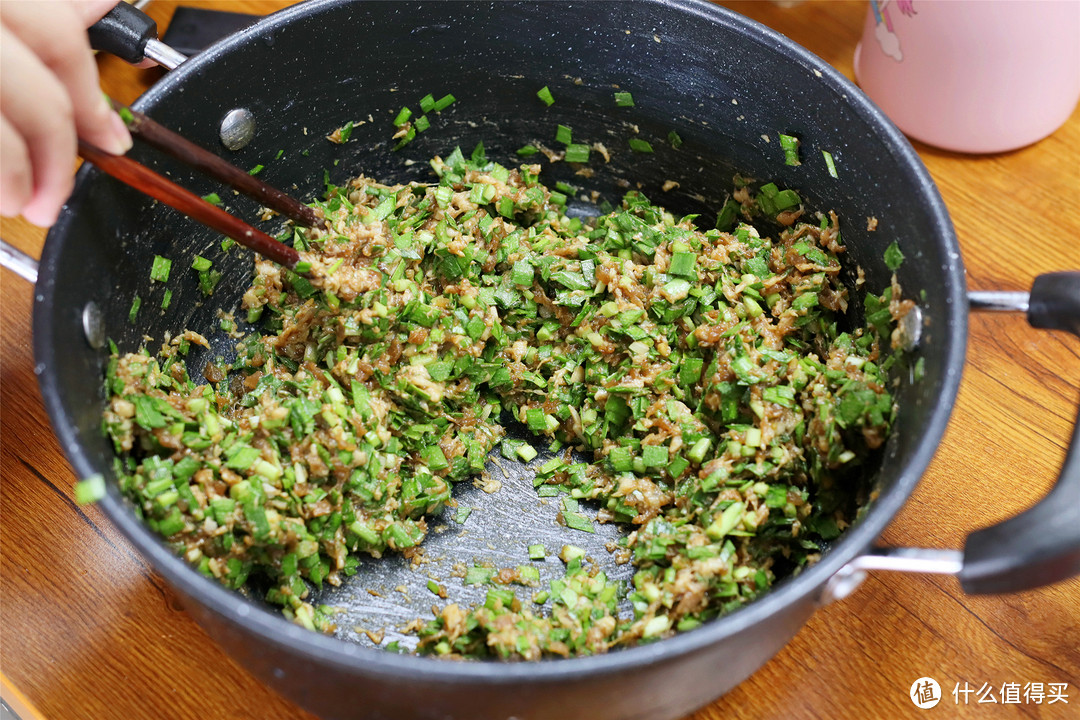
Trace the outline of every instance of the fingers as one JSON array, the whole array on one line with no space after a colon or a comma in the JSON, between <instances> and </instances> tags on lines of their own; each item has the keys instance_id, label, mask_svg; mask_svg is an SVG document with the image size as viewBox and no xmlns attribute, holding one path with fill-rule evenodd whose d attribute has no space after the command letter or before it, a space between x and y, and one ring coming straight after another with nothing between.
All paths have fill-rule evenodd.
<instances>
[{"instance_id":1,"label":"fingers","mask_svg":"<svg viewBox=\"0 0 1080 720\"><path fill-rule=\"evenodd\" d=\"M3 12L3 24L23 42L57 78L64 87L70 99L78 136L114 154L121 154L131 147L130 135L120 119L109 107L99 88L97 68L84 30L99 9L102 15L112 4L101 8L101 2L71 4L63 3L48 3L48 22L42 22L42 3L8 3Z\"/></svg>"},{"instance_id":2,"label":"fingers","mask_svg":"<svg viewBox=\"0 0 1080 720\"><path fill-rule=\"evenodd\" d=\"M4 158L0 166L0 214L9 217L17 215L31 198L33 191L33 179L26 145L16 130L6 119L0 116L0 157Z\"/></svg>"},{"instance_id":3,"label":"fingers","mask_svg":"<svg viewBox=\"0 0 1080 720\"><path fill-rule=\"evenodd\" d=\"M30 201L20 209L25 218L41 226L52 225L72 186L72 172L77 146L71 101L64 87L42 62L6 27L0 27L0 105L3 117L25 144L32 175L33 192Z\"/></svg>"},{"instance_id":4,"label":"fingers","mask_svg":"<svg viewBox=\"0 0 1080 720\"><path fill-rule=\"evenodd\" d=\"M117 4L117 0L82 0L73 4L74 9L78 16L81 27L86 28L100 19Z\"/></svg>"}]
</instances>

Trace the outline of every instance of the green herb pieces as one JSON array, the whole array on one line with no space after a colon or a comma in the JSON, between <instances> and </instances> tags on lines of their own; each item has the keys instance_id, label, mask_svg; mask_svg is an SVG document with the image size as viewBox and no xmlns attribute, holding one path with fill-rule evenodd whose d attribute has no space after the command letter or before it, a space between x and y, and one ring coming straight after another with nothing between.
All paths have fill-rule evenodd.
<instances>
[{"instance_id":1,"label":"green herb pieces","mask_svg":"<svg viewBox=\"0 0 1080 720\"><path fill-rule=\"evenodd\" d=\"M75 500L77 504L83 505L95 502L103 498L106 493L106 487L104 477L100 474L94 474L83 479L75 483L74 489Z\"/></svg>"},{"instance_id":2,"label":"green herb pieces","mask_svg":"<svg viewBox=\"0 0 1080 720\"><path fill-rule=\"evenodd\" d=\"M551 92L548 87L549 86L545 86L536 93L538 98L547 106L551 106L555 102Z\"/></svg>"},{"instance_id":3,"label":"green herb pieces","mask_svg":"<svg viewBox=\"0 0 1080 720\"><path fill-rule=\"evenodd\" d=\"M883 259L886 265L890 270L895 271L899 268L904 261L905 257L898 247L898 243L894 241L885 250Z\"/></svg>"},{"instance_id":4,"label":"green herb pieces","mask_svg":"<svg viewBox=\"0 0 1080 720\"><path fill-rule=\"evenodd\" d=\"M785 164L791 166L797 166L802 164L799 158L799 149L800 143L799 139L793 136L782 134L778 134L781 147L783 149L785 157Z\"/></svg>"},{"instance_id":5,"label":"green herb pieces","mask_svg":"<svg viewBox=\"0 0 1080 720\"><path fill-rule=\"evenodd\" d=\"M621 107L634 107L634 101L631 92L621 92L617 91L613 93L616 106Z\"/></svg>"},{"instance_id":6,"label":"green herb pieces","mask_svg":"<svg viewBox=\"0 0 1080 720\"><path fill-rule=\"evenodd\" d=\"M201 197L203 200L211 204L216 206L221 205L222 201L217 193L210 193Z\"/></svg>"},{"instance_id":7,"label":"green herb pieces","mask_svg":"<svg viewBox=\"0 0 1080 720\"><path fill-rule=\"evenodd\" d=\"M447 94L435 102L432 108L433 111L440 112L456 101L455 95Z\"/></svg>"},{"instance_id":8,"label":"green herb pieces","mask_svg":"<svg viewBox=\"0 0 1080 720\"><path fill-rule=\"evenodd\" d=\"M566 149L564 159L567 162L587 163L589 159L590 147L584 144L569 144Z\"/></svg>"},{"instance_id":9,"label":"green herb pieces","mask_svg":"<svg viewBox=\"0 0 1080 720\"><path fill-rule=\"evenodd\" d=\"M565 533L596 533L596 521L626 528L614 551L634 568L630 582L609 580L579 546L562 546L563 575L541 585L541 571L554 570L543 542L532 542L516 567L475 566L463 572L473 607L446 606L417 630L419 652L451 657L524 659L593 654L691 629L757 598L781 578L806 566L850 523L869 494L865 464L886 439L894 418L889 367L901 367L889 344L899 287L862 298L867 327L851 327L842 309L854 301L843 284L838 220L830 213L810 222L796 191L739 180L713 228L673 215L634 189L596 218L567 217L566 203L584 190L565 183L543 186L532 163L510 168L492 161L480 143L470 154L457 149L431 161L435 182L388 186L363 177L327 190L316 205L328 220L325 232L291 231L292 245L306 255L294 272L258 261L241 307L254 329L243 336L229 314L215 321L236 353L229 361L188 352L203 337L181 332L157 354L114 351L107 368L104 425L119 454L116 486L155 531L203 574L260 596L302 627L329 633L332 613L314 602L314 590L340 581L372 558L419 548L436 522L464 533L473 508L454 503L454 484L477 481L486 492L497 489L496 471L486 476L490 454L530 464L537 495L554 512ZM193 258L202 291L209 294L222 277L208 258ZM589 145L572 143L568 126L564 161L588 162ZM524 425L529 441L504 436L508 422ZM404 141L423 118L409 115L399 130ZM169 278L169 265L155 260L154 280ZM427 589L444 599L448 589L433 578ZM425 113L437 111L431 96L419 102ZM322 267L317 283L302 273ZM518 598L512 586L537 588ZM885 262L902 259L894 245Z\"/></svg>"},{"instance_id":10,"label":"green herb pieces","mask_svg":"<svg viewBox=\"0 0 1080 720\"><path fill-rule=\"evenodd\" d=\"M171 260L159 255L155 255L150 273L151 280L164 283L168 281L172 263Z\"/></svg>"},{"instance_id":11,"label":"green herb pieces","mask_svg":"<svg viewBox=\"0 0 1080 720\"><path fill-rule=\"evenodd\" d=\"M556 141L568 145L572 144L572 132L570 127L559 124L557 125L555 137Z\"/></svg>"},{"instance_id":12,"label":"green herb pieces","mask_svg":"<svg viewBox=\"0 0 1080 720\"><path fill-rule=\"evenodd\" d=\"M822 153L829 175L834 178L838 178L837 170L835 164L833 155L830 152L823 150Z\"/></svg>"},{"instance_id":13,"label":"green herb pieces","mask_svg":"<svg viewBox=\"0 0 1080 720\"><path fill-rule=\"evenodd\" d=\"M638 138L629 138L628 142L629 146L634 152L647 153L653 153L653 148L649 142Z\"/></svg>"}]
</instances>

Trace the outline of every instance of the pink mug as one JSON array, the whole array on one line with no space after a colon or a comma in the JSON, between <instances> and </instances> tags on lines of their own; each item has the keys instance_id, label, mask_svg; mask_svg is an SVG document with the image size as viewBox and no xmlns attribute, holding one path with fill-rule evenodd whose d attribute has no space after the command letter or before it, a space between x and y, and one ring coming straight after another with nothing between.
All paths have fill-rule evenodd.
<instances>
[{"instance_id":1,"label":"pink mug","mask_svg":"<svg viewBox=\"0 0 1080 720\"><path fill-rule=\"evenodd\" d=\"M949 150L973 153L990 153L1016 149L1046 137L1065 122L1080 99L1080 0L871 0L861 41L855 51L854 66L859 85L907 136Z\"/></svg>"}]
</instances>

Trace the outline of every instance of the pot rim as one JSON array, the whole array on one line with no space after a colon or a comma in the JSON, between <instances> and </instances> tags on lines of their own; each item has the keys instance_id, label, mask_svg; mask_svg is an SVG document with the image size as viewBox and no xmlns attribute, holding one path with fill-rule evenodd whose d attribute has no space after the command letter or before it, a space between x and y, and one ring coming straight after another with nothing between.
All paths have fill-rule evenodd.
<instances>
[{"instance_id":1,"label":"pot rim","mask_svg":"<svg viewBox=\"0 0 1080 720\"><path fill-rule=\"evenodd\" d=\"M910 495L931 460L945 430L958 390L966 350L968 306L964 268L953 228L942 198L914 148L884 114L850 81L822 59L778 33L746 17L703 0L645 0L733 29L752 42L772 47L802 65L847 102L853 111L876 131L876 139L891 151L898 166L922 192L919 200L946 249L949 261L941 268L948 283L948 319L954 335L946 346L941 391L909 462L890 487L882 491L871 509L816 563L744 607L692 630L657 642L593 656L531 662L450 662L430 657L397 654L305 630L272 610L263 608L197 572L136 518L112 484L99 504L112 523L181 594L243 630L257 634L262 641L339 668L372 677L406 675L444 683L480 681L495 685L526 682L549 683L609 674L694 653L775 616L804 600L815 599L824 583L855 556L865 551L878 537ZM49 371L57 350L44 340L52 335L53 275L77 202L72 202L48 234L41 262L42 280L35 289L34 348L43 401L62 447L77 474L84 477L101 470L92 465L80 442L78 430L64 410L57 380ZM306 16L318 14L350 0L309 0L266 17L173 70L138 99L134 106L142 110L211 66L224 51ZM78 172L77 187L83 187L99 172L87 164Z\"/></svg>"}]
</instances>

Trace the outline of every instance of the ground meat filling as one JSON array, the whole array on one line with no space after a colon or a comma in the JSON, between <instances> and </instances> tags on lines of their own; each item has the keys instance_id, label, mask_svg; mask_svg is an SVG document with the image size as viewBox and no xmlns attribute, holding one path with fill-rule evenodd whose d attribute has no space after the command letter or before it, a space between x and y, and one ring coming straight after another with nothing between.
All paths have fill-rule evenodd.
<instances>
[{"instance_id":1,"label":"ground meat filling","mask_svg":"<svg viewBox=\"0 0 1080 720\"><path fill-rule=\"evenodd\" d=\"M249 593L253 576L288 617L313 630L332 631L332 619L308 602L311 585L335 584L388 551L417 555L431 518L449 502L453 484L480 475L507 422L522 422L556 454L535 469L542 494L559 495L568 528L596 520L624 524L628 533L611 551L636 567L630 586L610 581L569 543L562 552L567 574L524 601L504 585L529 583L527 571L492 571L488 601L473 609L447 604L414 625L421 651L443 656L523 659L591 654L684 631L756 598L784 575L797 572L848 525L865 497L863 463L886 438L894 413L888 380L891 327L910 307L896 284L865 301L868 328L842 331L849 295L839 279L843 246L835 213L810 215L793 192L767 185L756 195L742 178L716 229L703 229L698 217L677 218L633 190L611 213L586 221L565 215L566 193L542 186L537 165L513 169L457 152L433 161L438 183L387 186L363 177L330 191L316 206L328 227L290 233L310 272L307 278L260 259L241 306L259 329L240 340L235 361L188 368L187 350L206 339L189 331L165 343L159 353L114 354L108 370L105 426L116 446L119 484L144 520L202 573ZM503 452L529 461L535 449L503 443ZM571 449L583 451L591 462L575 462Z\"/></svg>"}]
</instances>

